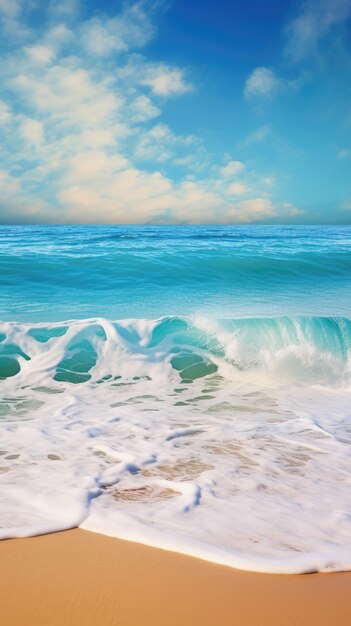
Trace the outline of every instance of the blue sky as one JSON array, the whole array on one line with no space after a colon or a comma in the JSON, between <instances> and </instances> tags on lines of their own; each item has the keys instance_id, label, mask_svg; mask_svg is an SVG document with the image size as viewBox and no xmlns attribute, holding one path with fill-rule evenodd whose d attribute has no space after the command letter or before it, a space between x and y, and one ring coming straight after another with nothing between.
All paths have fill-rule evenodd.
<instances>
[{"instance_id":1,"label":"blue sky","mask_svg":"<svg viewBox=\"0 0 351 626\"><path fill-rule=\"evenodd\" d=\"M0 0L0 223L351 223L351 0L231 0L149 0L133 2L82 0Z\"/></svg>"}]
</instances>

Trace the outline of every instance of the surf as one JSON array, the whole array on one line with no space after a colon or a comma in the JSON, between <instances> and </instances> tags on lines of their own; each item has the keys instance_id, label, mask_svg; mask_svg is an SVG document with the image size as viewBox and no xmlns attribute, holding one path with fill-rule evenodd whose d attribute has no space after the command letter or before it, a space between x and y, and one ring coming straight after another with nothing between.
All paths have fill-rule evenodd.
<instances>
[{"instance_id":1,"label":"surf","mask_svg":"<svg viewBox=\"0 0 351 626\"><path fill-rule=\"evenodd\" d=\"M253 318L220 321L198 316L192 318L167 316L158 320L134 319L113 322L101 318L58 323L21 324L8 322L0 324L0 378L5 381L13 378L15 382L33 381L39 384L50 382L80 384L88 381L99 383L118 377L131 379L135 376L150 376L156 378L160 373L160 369L172 379L191 381L216 373L224 377L263 376L267 384L269 377L277 383L288 380L319 384L348 385L350 375L351 322L348 318L302 317Z\"/></svg>"},{"instance_id":2,"label":"surf","mask_svg":"<svg viewBox=\"0 0 351 626\"><path fill-rule=\"evenodd\" d=\"M282 317L217 320L203 316L190 317L168 316L157 319L128 319L112 321L103 318L47 323L2 322L0 329L1 420L0 481L2 504L0 511L0 538L41 534L75 526L184 553L244 569L272 572L340 571L351 567L351 525L347 507L351 476L349 450L351 434L349 424L351 320L344 317Z\"/></svg>"},{"instance_id":3,"label":"surf","mask_svg":"<svg viewBox=\"0 0 351 626\"><path fill-rule=\"evenodd\" d=\"M350 227L240 227L21 226L0 228L0 270L3 284L0 293L0 490L0 538L35 535L78 527L189 554L242 569L271 572L339 571L351 568L351 524L348 506L351 482L350 450L351 234Z\"/></svg>"}]
</instances>

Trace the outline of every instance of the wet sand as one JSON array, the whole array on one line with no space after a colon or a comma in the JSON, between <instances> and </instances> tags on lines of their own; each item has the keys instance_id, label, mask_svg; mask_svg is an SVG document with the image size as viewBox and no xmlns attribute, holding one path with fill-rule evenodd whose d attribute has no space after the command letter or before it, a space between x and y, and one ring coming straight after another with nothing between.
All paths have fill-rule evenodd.
<instances>
[{"instance_id":1,"label":"wet sand","mask_svg":"<svg viewBox=\"0 0 351 626\"><path fill-rule=\"evenodd\" d=\"M212 564L193 558L76 529L70 531L32 538L3 541L0 545L0 626L278 626L348 626L351 622L351 573L296 575L275 575L250 573Z\"/></svg>"}]
</instances>

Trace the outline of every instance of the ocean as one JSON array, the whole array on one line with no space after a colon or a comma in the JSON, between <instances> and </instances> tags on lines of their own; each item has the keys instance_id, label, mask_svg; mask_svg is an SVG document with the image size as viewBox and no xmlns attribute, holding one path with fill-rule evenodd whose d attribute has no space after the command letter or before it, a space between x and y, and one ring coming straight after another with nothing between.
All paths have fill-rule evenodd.
<instances>
[{"instance_id":1,"label":"ocean","mask_svg":"<svg viewBox=\"0 0 351 626\"><path fill-rule=\"evenodd\" d=\"M351 569L351 453L351 226L5 226L0 228L0 433L0 538L36 535L76 527L164 548L247 570L288 573Z\"/></svg>"}]
</instances>

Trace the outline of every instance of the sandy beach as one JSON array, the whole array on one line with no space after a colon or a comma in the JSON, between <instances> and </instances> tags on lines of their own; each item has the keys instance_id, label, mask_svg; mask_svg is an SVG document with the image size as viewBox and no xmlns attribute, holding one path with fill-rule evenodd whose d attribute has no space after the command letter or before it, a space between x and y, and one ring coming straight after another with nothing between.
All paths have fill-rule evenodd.
<instances>
[{"instance_id":1,"label":"sandy beach","mask_svg":"<svg viewBox=\"0 0 351 626\"><path fill-rule=\"evenodd\" d=\"M313 626L346 625L351 623L351 606L350 595L351 573L296 575L275 575L248 573L208 563L197 559L99 535L78 529L39 537L3 541L0 546L1 562L0 588L1 592L1 625L6 626L157 626L216 626Z\"/></svg>"}]
</instances>

